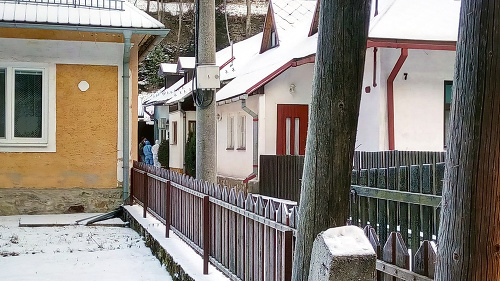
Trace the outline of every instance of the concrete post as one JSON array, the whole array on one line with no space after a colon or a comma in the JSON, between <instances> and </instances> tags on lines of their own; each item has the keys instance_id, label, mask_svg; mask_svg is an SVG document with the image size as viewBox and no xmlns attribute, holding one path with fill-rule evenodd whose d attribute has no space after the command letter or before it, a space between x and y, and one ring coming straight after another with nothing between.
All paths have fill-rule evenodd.
<instances>
[{"instance_id":1,"label":"concrete post","mask_svg":"<svg viewBox=\"0 0 500 281\"><path fill-rule=\"evenodd\" d=\"M312 253L308 281L373 281L376 270L376 255L368 239L364 234L362 229L355 226L344 226L342 227L332 228L320 233L314 241Z\"/></svg>"},{"instance_id":2,"label":"concrete post","mask_svg":"<svg viewBox=\"0 0 500 281\"><path fill-rule=\"evenodd\" d=\"M206 107L197 106L196 113L196 178L205 180L211 183L216 183L216 168L217 164L216 159L216 113L215 90L198 90L207 98L212 95L213 101ZM197 57L199 65L215 65L215 0L199 0L199 23L198 48Z\"/></svg>"}]
</instances>

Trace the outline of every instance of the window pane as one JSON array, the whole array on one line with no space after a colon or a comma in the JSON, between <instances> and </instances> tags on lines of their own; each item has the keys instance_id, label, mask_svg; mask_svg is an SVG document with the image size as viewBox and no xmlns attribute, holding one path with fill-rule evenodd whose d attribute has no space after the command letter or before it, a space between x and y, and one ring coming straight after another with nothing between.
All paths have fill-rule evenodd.
<instances>
[{"instance_id":1,"label":"window pane","mask_svg":"<svg viewBox=\"0 0 500 281\"><path fill-rule=\"evenodd\" d=\"M15 104L14 127L14 137L37 138L42 138L42 71L35 71L15 70Z\"/></svg>"},{"instance_id":2,"label":"window pane","mask_svg":"<svg viewBox=\"0 0 500 281\"><path fill-rule=\"evenodd\" d=\"M5 101L5 90L6 86L5 84L6 76L5 72L6 73L5 69L0 69L0 138L5 138L5 123L6 115L5 110L6 112Z\"/></svg>"},{"instance_id":3,"label":"window pane","mask_svg":"<svg viewBox=\"0 0 500 281\"><path fill-rule=\"evenodd\" d=\"M291 118L286 118L286 134L285 132L286 138L286 155L290 155L291 153Z\"/></svg>"}]
</instances>

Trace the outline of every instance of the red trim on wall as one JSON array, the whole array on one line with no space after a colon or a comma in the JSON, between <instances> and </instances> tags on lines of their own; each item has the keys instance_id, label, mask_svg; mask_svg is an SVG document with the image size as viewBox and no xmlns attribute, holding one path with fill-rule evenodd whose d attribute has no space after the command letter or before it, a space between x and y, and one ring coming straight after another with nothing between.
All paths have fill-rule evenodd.
<instances>
[{"instance_id":1,"label":"red trim on wall","mask_svg":"<svg viewBox=\"0 0 500 281\"><path fill-rule=\"evenodd\" d=\"M435 50L456 51L456 41L440 41L418 40L412 40L390 39L382 39L372 38L367 40L367 47L369 48L373 47L390 48L413 49Z\"/></svg>"},{"instance_id":2,"label":"red trim on wall","mask_svg":"<svg viewBox=\"0 0 500 281\"><path fill-rule=\"evenodd\" d=\"M387 100L388 122L388 130L389 146L389 150L395 150L394 122L394 90L393 83L396 77L403 65L408 55L408 49L401 49L401 54L396 63L387 80Z\"/></svg>"}]
</instances>

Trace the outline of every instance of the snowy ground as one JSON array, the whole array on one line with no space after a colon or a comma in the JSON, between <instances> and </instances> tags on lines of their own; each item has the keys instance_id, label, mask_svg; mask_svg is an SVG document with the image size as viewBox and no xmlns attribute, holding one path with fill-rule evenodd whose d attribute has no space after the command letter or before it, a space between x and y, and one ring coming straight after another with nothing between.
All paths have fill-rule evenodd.
<instances>
[{"instance_id":1,"label":"snowy ground","mask_svg":"<svg viewBox=\"0 0 500 281\"><path fill-rule=\"evenodd\" d=\"M87 280L172 280L169 274L156 258L152 255L150 249L146 247L141 237L131 229L123 227L89 226L78 225L59 227L18 227L20 219L27 216L0 216L0 280L70 280L74 281ZM68 215L49 215L55 220Z\"/></svg>"}]
</instances>

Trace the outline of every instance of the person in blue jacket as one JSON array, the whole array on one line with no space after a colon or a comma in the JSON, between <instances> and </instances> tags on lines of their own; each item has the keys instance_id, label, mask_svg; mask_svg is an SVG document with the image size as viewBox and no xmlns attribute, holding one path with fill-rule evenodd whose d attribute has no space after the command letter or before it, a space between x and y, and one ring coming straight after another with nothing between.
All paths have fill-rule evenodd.
<instances>
[{"instance_id":1,"label":"person in blue jacket","mask_svg":"<svg viewBox=\"0 0 500 281\"><path fill-rule=\"evenodd\" d=\"M145 157L145 163L151 165L153 165L154 164L153 159L152 147L149 141L147 140L146 140L144 145L143 150Z\"/></svg>"}]
</instances>

